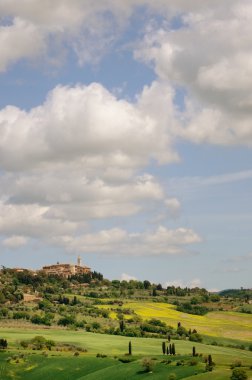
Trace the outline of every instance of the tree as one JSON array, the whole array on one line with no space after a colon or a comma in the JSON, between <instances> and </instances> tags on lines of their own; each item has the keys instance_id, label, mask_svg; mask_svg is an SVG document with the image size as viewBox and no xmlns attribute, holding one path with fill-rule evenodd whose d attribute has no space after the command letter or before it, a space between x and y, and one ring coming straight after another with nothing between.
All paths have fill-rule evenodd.
<instances>
[{"instance_id":1,"label":"tree","mask_svg":"<svg viewBox=\"0 0 252 380\"><path fill-rule=\"evenodd\" d=\"M165 356L166 350L166 343L164 342L162 342L162 351Z\"/></svg>"},{"instance_id":2,"label":"tree","mask_svg":"<svg viewBox=\"0 0 252 380\"><path fill-rule=\"evenodd\" d=\"M148 280L144 280L143 283L144 289L149 289L151 285L151 284Z\"/></svg>"},{"instance_id":3,"label":"tree","mask_svg":"<svg viewBox=\"0 0 252 380\"><path fill-rule=\"evenodd\" d=\"M128 348L128 354L131 355L132 355L132 344L130 340Z\"/></svg>"},{"instance_id":4,"label":"tree","mask_svg":"<svg viewBox=\"0 0 252 380\"><path fill-rule=\"evenodd\" d=\"M210 355L208 355L208 365L211 366L213 365L212 356Z\"/></svg>"},{"instance_id":5,"label":"tree","mask_svg":"<svg viewBox=\"0 0 252 380\"><path fill-rule=\"evenodd\" d=\"M0 339L0 349L7 349L8 344L6 339Z\"/></svg>"},{"instance_id":6,"label":"tree","mask_svg":"<svg viewBox=\"0 0 252 380\"><path fill-rule=\"evenodd\" d=\"M196 350L195 346L193 346L192 351L192 356L195 357L196 355Z\"/></svg>"},{"instance_id":7,"label":"tree","mask_svg":"<svg viewBox=\"0 0 252 380\"><path fill-rule=\"evenodd\" d=\"M119 327L121 332L125 331L124 330L125 324L124 326L124 321L122 318L119 323Z\"/></svg>"},{"instance_id":8,"label":"tree","mask_svg":"<svg viewBox=\"0 0 252 380\"><path fill-rule=\"evenodd\" d=\"M167 346L166 349L166 354L169 355L169 346Z\"/></svg>"},{"instance_id":9,"label":"tree","mask_svg":"<svg viewBox=\"0 0 252 380\"><path fill-rule=\"evenodd\" d=\"M234 368L232 372L232 374L230 378L232 380L244 380L248 379L248 377L244 369L240 368Z\"/></svg>"},{"instance_id":10,"label":"tree","mask_svg":"<svg viewBox=\"0 0 252 380\"><path fill-rule=\"evenodd\" d=\"M172 344L169 344L169 352L171 356L172 354Z\"/></svg>"},{"instance_id":11,"label":"tree","mask_svg":"<svg viewBox=\"0 0 252 380\"><path fill-rule=\"evenodd\" d=\"M175 355L176 354L175 345L176 344L172 343L172 355Z\"/></svg>"}]
</instances>

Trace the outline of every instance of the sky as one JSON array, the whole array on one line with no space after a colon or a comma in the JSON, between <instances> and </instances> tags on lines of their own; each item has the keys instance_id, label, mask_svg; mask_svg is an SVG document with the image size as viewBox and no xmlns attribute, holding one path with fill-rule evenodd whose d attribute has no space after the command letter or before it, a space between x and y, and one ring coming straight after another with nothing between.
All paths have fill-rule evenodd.
<instances>
[{"instance_id":1,"label":"sky","mask_svg":"<svg viewBox=\"0 0 252 380\"><path fill-rule=\"evenodd\" d=\"M83 263L102 273L105 278L126 280L135 279L176 286L201 286L213 291L230 288L251 287L252 269L252 73L252 4L250 0L155 0L70 0L0 0L0 265L35 269L58 262L75 263L79 254Z\"/></svg>"}]
</instances>

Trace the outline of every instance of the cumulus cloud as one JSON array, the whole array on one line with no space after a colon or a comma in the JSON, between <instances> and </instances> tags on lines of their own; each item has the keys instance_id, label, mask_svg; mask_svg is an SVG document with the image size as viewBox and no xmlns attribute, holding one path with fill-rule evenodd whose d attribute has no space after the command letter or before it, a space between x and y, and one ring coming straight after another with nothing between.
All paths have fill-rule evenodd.
<instances>
[{"instance_id":1,"label":"cumulus cloud","mask_svg":"<svg viewBox=\"0 0 252 380\"><path fill-rule=\"evenodd\" d=\"M0 43L2 47L0 54L1 62L0 71L6 70L10 64L15 63L21 59L30 59L38 56L43 57L43 55L48 57L50 61L59 63L59 58L62 58L62 50L70 50L74 51L77 57L79 64L83 64L87 62L97 62L104 53L113 43L117 30L123 26L123 17L116 18L116 14L118 14L116 6L110 23L106 21L105 12L109 11L108 4L85 2L78 0L73 1L70 3L64 0L47 1L43 2L26 0L21 4L13 0L7 1L3 0L0 5L0 10L1 16L12 20L7 25L3 25L0 30Z\"/></svg>"},{"instance_id":2,"label":"cumulus cloud","mask_svg":"<svg viewBox=\"0 0 252 380\"><path fill-rule=\"evenodd\" d=\"M141 7L148 10L143 23L146 30L145 37L135 50L135 57L145 63L151 64L161 81L168 81L175 87L181 87L185 91L184 109L178 119L174 129L175 136L197 143L207 142L214 144L229 145L240 144L251 146L252 142L251 121L251 108L252 100L250 92L251 85L252 49L250 36L252 31L251 21L252 7L249 0L236 1L232 0L219 2L215 1L205 1L204 4L197 1L167 1L133 0L122 3L112 0L101 2L84 2L80 0L69 1L63 0L56 0L52 3L26 0L22 2L22 6L15 0L3 0L0 5L1 16L12 21L0 27L0 62L0 70L5 70L10 65L23 58L32 59L41 55L45 56L58 49L58 53L62 55L62 51L72 50L76 53L79 64L90 62L96 63L103 54L113 46L130 21L130 17ZM162 15L163 24L153 22L155 15ZM57 53L50 57L51 61L57 61ZM43 148L49 148L41 146L38 154L44 155ZM127 156L120 156L120 160L127 160ZM153 109L156 113L158 102ZM175 18L177 26L172 25ZM170 151L174 159L176 154ZM18 110L11 109L14 114ZM159 117L163 119L163 111ZM168 159L165 154L164 161ZM150 18L152 23L148 25Z\"/></svg>"},{"instance_id":3,"label":"cumulus cloud","mask_svg":"<svg viewBox=\"0 0 252 380\"><path fill-rule=\"evenodd\" d=\"M179 216L181 208L181 205L178 199L176 198L166 198L164 202L168 210L170 215L174 218L177 218Z\"/></svg>"},{"instance_id":4,"label":"cumulus cloud","mask_svg":"<svg viewBox=\"0 0 252 380\"><path fill-rule=\"evenodd\" d=\"M44 104L27 112L21 110L15 107L8 106L0 111L1 142L0 163L1 167L8 170L20 170L28 168L47 165L51 162L59 163L77 160L81 167L89 168L102 169L109 167L134 169L148 163L149 159L153 158L162 163L172 162L178 159L177 155L173 152L171 144L172 140L167 123L169 123L171 130L176 122L173 112L173 94L170 88L158 83L154 83L143 91L136 104L117 99L100 84L94 83L88 86L63 87L59 86L52 91ZM166 108L166 113L162 112L160 119L159 112Z\"/></svg>"},{"instance_id":5,"label":"cumulus cloud","mask_svg":"<svg viewBox=\"0 0 252 380\"><path fill-rule=\"evenodd\" d=\"M14 18L12 25L0 26L0 44L1 48L0 57L0 72L5 71L10 64L15 63L19 59L23 57L30 58L34 58L40 55L41 56L45 55L46 47L45 42L43 37L43 33L39 33L36 27L32 24L19 18Z\"/></svg>"},{"instance_id":6,"label":"cumulus cloud","mask_svg":"<svg viewBox=\"0 0 252 380\"><path fill-rule=\"evenodd\" d=\"M137 278L131 275L124 273L122 273L120 279L121 281L125 281L129 282L131 280L137 280Z\"/></svg>"},{"instance_id":7,"label":"cumulus cloud","mask_svg":"<svg viewBox=\"0 0 252 380\"><path fill-rule=\"evenodd\" d=\"M3 240L2 244L4 247L13 249L18 248L27 244L28 240L26 237L22 236L18 236L14 235L15 236L12 236Z\"/></svg>"},{"instance_id":8,"label":"cumulus cloud","mask_svg":"<svg viewBox=\"0 0 252 380\"><path fill-rule=\"evenodd\" d=\"M153 67L159 79L148 86L131 102L117 97L100 84L68 86L58 86L49 93L44 103L28 111L12 106L0 110L0 135L1 201L0 231L7 236L7 245L12 236L41 237L62 245L70 251L82 250L86 252L127 252L145 254L178 254L186 250L186 246L200 241L200 237L193 231L186 229L169 230L163 226L154 231L131 234L119 228L86 233L87 221L109 218L128 217L157 205L162 207L166 215L176 219L179 215L181 207L178 198L170 198L155 178L144 172L144 168L151 162L166 164L178 161L179 157L174 146L177 139L184 139L197 143L205 142L226 145L241 144L252 146L251 113L251 30L252 7L248 0L218 2L214 0L202 2L197 1L143 0L90 2L58 0L51 2L25 0L21 4L14 0L3 0L0 4L0 13L5 21L0 28L0 72L21 59L33 59L41 56L57 60L57 55L74 51L80 65L90 62L97 63L103 54L113 46L135 11L146 8L152 21L147 26L147 17L142 19L145 28L145 36L135 50L135 58ZM234 177L212 178L205 184L228 182L250 177L251 173L234 173ZM184 98L179 105L175 95L178 88L184 93ZM154 23L157 13L162 14L163 23Z\"/></svg>"},{"instance_id":9,"label":"cumulus cloud","mask_svg":"<svg viewBox=\"0 0 252 380\"><path fill-rule=\"evenodd\" d=\"M177 199L167 197L163 188L153 176L142 171L152 159L161 164L177 161L178 157L173 150L173 133L176 123L173 106L174 93L170 86L155 81L151 86L145 87L134 103L124 100L118 99L101 85L96 83L86 86L78 85L74 87L57 87L49 94L44 104L28 111L9 106L0 111L0 127L1 131L0 152L0 166L3 171L0 179L1 191L0 234L8 236L17 235L39 239L63 246L67 251L143 254L179 254L185 251L184 247L200 240L194 231L186 229L168 230L162 226L152 233L130 234L121 228L114 228L93 233L85 233L91 220L110 219L116 217L128 217L140 212L155 211L155 205L165 205L169 213L173 216L178 213L180 205Z\"/></svg>"},{"instance_id":10,"label":"cumulus cloud","mask_svg":"<svg viewBox=\"0 0 252 380\"><path fill-rule=\"evenodd\" d=\"M170 25L157 29L150 28L147 32L144 41L135 52L135 57L147 63L152 64L158 76L163 80L167 80L185 90L184 109L181 115L181 122L183 127L178 134L182 137L197 143L206 142L225 145L243 144L251 147L252 141L251 116L251 70L252 50L250 35L252 30L249 16L252 11L251 3L246 0L239 2L223 2L218 5L209 6L202 9L194 9L181 15L181 28L171 29ZM239 38L242 34L245 38Z\"/></svg>"},{"instance_id":11,"label":"cumulus cloud","mask_svg":"<svg viewBox=\"0 0 252 380\"><path fill-rule=\"evenodd\" d=\"M73 233L76 228L76 224L59 218L54 220L46 217L47 207L43 207L38 205L16 205L0 203L0 233L4 235L18 235L26 237L44 238L48 238L50 237L68 233Z\"/></svg>"},{"instance_id":12,"label":"cumulus cloud","mask_svg":"<svg viewBox=\"0 0 252 380\"><path fill-rule=\"evenodd\" d=\"M184 280L178 279L170 281L168 281L162 286L165 288L172 286L184 288L186 287L191 288L202 287L202 283L200 279L199 278L195 278L190 281L186 282L182 281Z\"/></svg>"},{"instance_id":13,"label":"cumulus cloud","mask_svg":"<svg viewBox=\"0 0 252 380\"><path fill-rule=\"evenodd\" d=\"M120 228L115 228L108 230L103 230L95 233L72 237L73 236L65 236L53 239L52 238L52 243L63 246L67 250L71 252L99 253L118 254L123 254L128 256L133 255L173 255L188 254L187 246L201 241L200 236L191 229L179 228L174 230L170 230L163 226L159 226L155 231L139 233L130 233Z\"/></svg>"}]
</instances>

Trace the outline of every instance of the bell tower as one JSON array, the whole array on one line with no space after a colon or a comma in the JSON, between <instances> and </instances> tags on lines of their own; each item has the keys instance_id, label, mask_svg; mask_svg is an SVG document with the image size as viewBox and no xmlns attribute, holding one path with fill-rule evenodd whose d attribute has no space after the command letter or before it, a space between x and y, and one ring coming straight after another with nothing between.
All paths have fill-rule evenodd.
<instances>
[{"instance_id":1,"label":"bell tower","mask_svg":"<svg viewBox=\"0 0 252 380\"><path fill-rule=\"evenodd\" d=\"M81 266L81 258L79 254L77 260L77 265L80 266Z\"/></svg>"}]
</instances>

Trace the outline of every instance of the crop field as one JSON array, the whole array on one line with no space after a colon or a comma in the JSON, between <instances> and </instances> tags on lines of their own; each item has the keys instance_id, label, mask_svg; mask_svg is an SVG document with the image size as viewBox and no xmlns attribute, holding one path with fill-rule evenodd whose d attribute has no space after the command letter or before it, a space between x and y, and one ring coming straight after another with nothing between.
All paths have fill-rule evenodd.
<instances>
[{"instance_id":1,"label":"crop field","mask_svg":"<svg viewBox=\"0 0 252 380\"><path fill-rule=\"evenodd\" d=\"M161 346L163 339L133 338L66 330L42 329L41 330L0 328L0 335L9 341L8 352L0 352L0 380L7 380L15 379L24 380L58 380L90 380L99 378L103 380L110 379L142 379L151 378L155 380L168 379L169 373L175 373L178 379L193 379L196 372L198 379L203 380L207 379L224 380L230 378L230 364L238 358L247 369L248 373L252 376L252 371L248 369L252 362L252 352L224 347L218 347L184 341L175 341L177 355L171 358L171 364L163 363L164 357L167 361L168 357L161 354ZM42 352L29 350L18 349L18 341L32 338L36 335L40 335L58 342L70 343L88 349L87 353L81 352L78 357L73 356L73 353L53 351L47 351L47 358ZM211 354L217 366L213 373L204 373L204 365L201 358L196 366L176 366L177 361L183 359L187 360L191 355L193 344L198 352L204 356ZM143 357L153 358L155 366L152 374L144 372L141 363ZM132 343L133 361L129 363L121 363L117 357L125 357L130 339ZM6 361L7 357L20 354L24 353L26 360ZM107 355L103 358L96 358L97 353Z\"/></svg>"},{"instance_id":2,"label":"crop field","mask_svg":"<svg viewBox=\"0 0 252 380\"><path fill-rule=\"evenodd\" d=\"M149 302L130 302L126 303L125 302L123 307L132 309L136 314L140 316L145 320L153 318L157 318L172 326L176 326L179 321L185 328L197 329L202 334L208 335L214 337L221 337L248 341L252 341L252 315L248 314L233 312L224 312L218 311L210 312L206 315L202 316L188 314L175 310L175 306L167 303ZM111 305L104 305L100 306L112 309ZM111 310L111 317L115 318L116 314Z\"/></svg>"}]
</instances>

